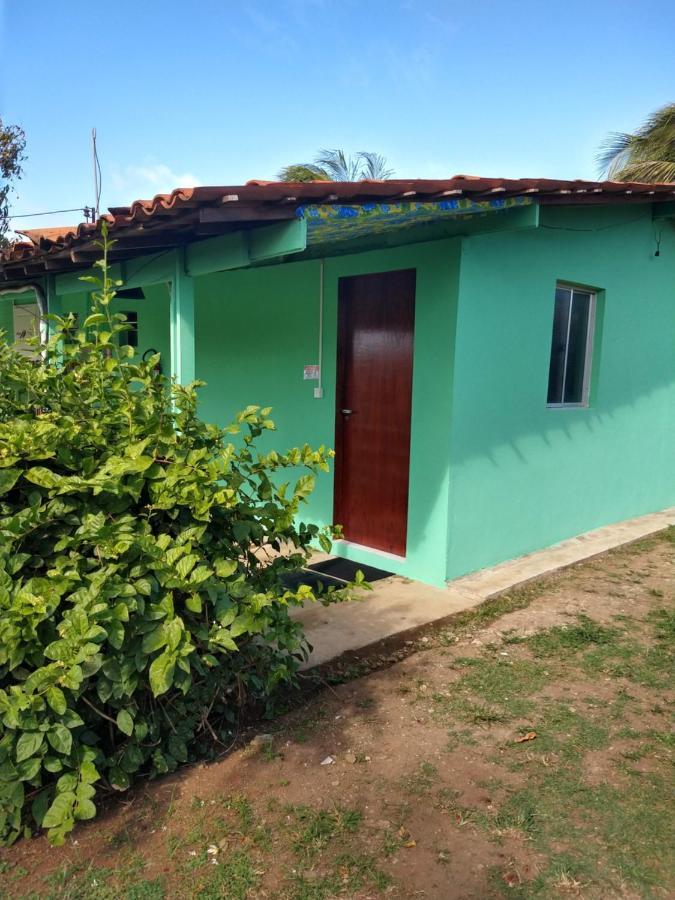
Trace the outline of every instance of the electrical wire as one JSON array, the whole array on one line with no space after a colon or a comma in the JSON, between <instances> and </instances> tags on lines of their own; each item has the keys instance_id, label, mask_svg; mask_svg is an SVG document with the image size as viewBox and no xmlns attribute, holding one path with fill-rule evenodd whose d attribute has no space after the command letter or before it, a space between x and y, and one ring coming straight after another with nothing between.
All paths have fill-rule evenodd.
<instances>
[{"instance_id":1,"label":"electrical wire","mask_svg":"<svg viewBox=\"0 0 675 900\"><path fill-rule=\"evenodd\" d=\"M168 248L150 256L147 260L136 269L128 273L130 278L137 278L140 272L144 270L149 265L154 262L155 262L174 250L174 247L168 247ZM128 260L128 262L132 262L139 257Z\"/></svg>"},{"instance_id":2,"label":"electrical wire","mask_svg":"<svg viewBox=\"0 0 675 900\"><path fill-rule=\"evenodd\" d=\"M12 219L31 217L33 217L71 212L81 212L84 214L86 207L81 207L40 212L28 214L23 214L11 215L7 218Z\"/></svg>"},{"instance_id":3,"label":"electrical wire","mask_svg":"<svg viewBox=\"0 0 675 900\"><path fill-rule=\"evenodd\" d=\"M548 224L541 224L540 227L544 229L553 230L557 230L575 232L599 232L625 226L636 222L643 221L644 216L640 216L632 219L625 220L620 222L592 228L579 228L568 226L559 226Z\"/></svg>"}]
</instances>

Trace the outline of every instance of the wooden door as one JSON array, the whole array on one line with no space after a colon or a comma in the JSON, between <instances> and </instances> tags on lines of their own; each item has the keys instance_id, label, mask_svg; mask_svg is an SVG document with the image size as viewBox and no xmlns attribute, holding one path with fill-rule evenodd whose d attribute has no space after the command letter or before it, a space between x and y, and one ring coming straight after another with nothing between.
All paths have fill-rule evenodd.
<instances>
[{"instance_id":1,"label":"wooden door","mask_svg":"<svg viewBox=\"0 0 675 900\"><path fill-rule=\"evenodd\" d=\"M343 526L345 540L404 556L406 551L409 472L415 289L415 269L343 278L339 281L335 486L334 521Z\"/></svg>"}]
</instances>

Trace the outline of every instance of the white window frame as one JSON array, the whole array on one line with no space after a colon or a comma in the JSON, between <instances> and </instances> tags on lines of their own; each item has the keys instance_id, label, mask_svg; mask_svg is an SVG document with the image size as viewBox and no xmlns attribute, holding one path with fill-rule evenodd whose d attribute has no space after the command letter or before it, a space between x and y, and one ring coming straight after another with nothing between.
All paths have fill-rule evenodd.
<instances>
[{"instance_id":1,"label":"white window frame","mask_svg":"<svg viewBox=\"0 0 675 900\"><path fill-rule=\"evenodd\" d=\"M547 403L547 408L555 409L576 408L588 408L589 404L592 368L593 347L595 331L596 305L597 295L596 291L576 285L562 282L556 282L556 290L561 289L571 291L567 328L567 337L563 369L562 396L564 397L567 372L567 362L569 347L569 341L570 323L574 296L574 292L590 294L588 324L587 328L582 391L582 400L578 402L569 402Z\"/></svg>"}]
</instances>

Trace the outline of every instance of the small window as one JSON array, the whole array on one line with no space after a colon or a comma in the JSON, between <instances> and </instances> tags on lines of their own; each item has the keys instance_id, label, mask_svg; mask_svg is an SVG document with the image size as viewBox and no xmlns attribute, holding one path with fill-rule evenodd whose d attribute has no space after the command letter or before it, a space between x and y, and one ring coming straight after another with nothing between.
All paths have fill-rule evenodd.
<instances>
[{"instance_id":1,"label":"small window","mask_svg":"<svg viewBox=\"0 0 675 900\"><path fill-rule=\"evenodd\" d=\"M556 289L552 337L547 402L549 406L588 406L595 311L595 293L563 285L558 285Z\"/></svg>"},{"instance_id":2,"label":"small window","mask_svg":"<svg viewBox=\"0 0 675 900\"><path fill-rule=\"evenodd\" d=\"M138 313L134 311L123 311L123 314L126 318L126 325L129 326L126 330L119 333L119 340L120 346L130 346L134 348L138 348Z\"/></svg>"}]
</instances>

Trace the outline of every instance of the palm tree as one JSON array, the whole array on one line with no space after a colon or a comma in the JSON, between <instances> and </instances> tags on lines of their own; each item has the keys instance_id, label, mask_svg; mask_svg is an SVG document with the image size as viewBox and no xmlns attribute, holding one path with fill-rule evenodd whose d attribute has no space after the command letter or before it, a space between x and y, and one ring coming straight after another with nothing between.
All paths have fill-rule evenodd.
<instances>
[{"instance_id":1,"label":"palm tree","mask_svg":"<svg viewBox=\"0 0 675 900\"><path fill-rule=\"evenodd\" d=\"M675 182L675 103L670 103L652 113L641 127L634 133L613 133L604 141L597 159L602 174L611 179L619 181L664 182Z\"/></svg>"},{"instance_id":2,"label":"palm tree","mask_svg":"<svg viewBox=\"0 0 675 900\"><path fill-rule=\"evenodd\" d=\"M288 165L281 169L278 176L282 181L295 182L329 181L350 182L364 180L385 180L392 177L394 173L392 169L388 168L386 158L379 154L367 151L360 151L348 157L342 149L321 150L313 163L301 163Z\"/></svg>"}]
</instances>

